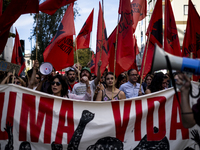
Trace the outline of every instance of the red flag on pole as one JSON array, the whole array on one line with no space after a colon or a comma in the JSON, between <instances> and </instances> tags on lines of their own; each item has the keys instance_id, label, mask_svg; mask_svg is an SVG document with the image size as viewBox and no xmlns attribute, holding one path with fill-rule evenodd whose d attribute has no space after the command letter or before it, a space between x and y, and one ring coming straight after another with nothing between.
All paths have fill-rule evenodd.
<instances>
[{"instance_id":1,"label":"red flag on pole","mask_svg":"<svg viewBox=\"0 0 200 150\"><path fill-rule=\"evenodd\" d=\"M39 6L39 10L43 12L44 13L51 15L52 15L60 8L66 5L74 2L75 1L77 0L46 0L46 1L40 4Z\"/></svg>"},{"instance_id":2,"label":"red flag on pole","mask_svg":"<svg viewBox=\"0 0 200 150\"><path fill-rule=\"evenodd\" d=\"M143 78L149 73L151 69L152 63L154 52L155 43L159 45L158 46L162 47L162 14L162 1L160 0L158 0L156 3L153 13L151 17L150 23L149 24L146 35L149 36L149 31L150 33L150 37L149 41L148 50L147 49L147 43L146 45L143 57L141 68L142 71L144 66ZM147 50L147 54L146 59L145 56L145 54ZM145 59L147 60L146 61L145 65L144 63Z\"/></svg>"},{"instance_id":3,"label":"red flag on pole","mask_svg":"<svg viewBox=\"0 0 200 150\"><path fill-rule=\"evenodd\" d=\"M184 39L183 43L182 52L182 56L187 57L189 56L192 51L193 54L193 58L200 58L200 26L199 28L200 22L200 17L197 12L191 0L189 0L189 4L188 17L186 30Z\"/></svg>"},{"instance_id":4,"label":"red flag on pole","mask_svg":"<svg viewBox=\"0 0 200 150\"><path fill-rule=\"evenodd\" d=\"M54 38L55 37L53 37L49 44L46 48L44 52L43 53L43 57L45 63L46 61L46 59L49 53L50 48L52 41L53 43Z\"/></svg>"},{"instance_id":5,"label":"red flag on pole","mask_svg":"<svg viewBox=\"0 0 200 150\"><path fill-rule=\"evenodd\" d=\"M24 69L25 67L25 62L22 52L22 48L20 42L19 34L18 33L16 28L15 44L14 42L14 44L12 56L11 63L13 63L21 66L20 70L18 74L19 76Z\"/></svg>"},{"instance_id":6,"label":"red flag on pole","mask_svg":"<svg viewBox=\"0 0 200 150\"><path fill-rule=\"evenodd\" d=\"M181 56L181 51L179 41L177 30L177 29L173 13L170 0L165 0L165 22L164 39L164 50L169 53L173 55L180 56Z\"/></svg>"},{"instance_id":7,"label":"red flag on pole","mask_svg":"<svg viewBox=\"0 0 200 150\"><path fill-rule=\"evenodd\" d=\"M29 13L26 8L29 8L31 4L32 8L30 13L34 11L37 12L38 10L37 3L39 6L39 4L38 0L29 0L25 2L23 1L25 0L17 0L19 1L12 0L8 7L7 8L4 12L0 17L0 55L3 51L5 46L9 35L9 31L14 22L19 18L21 14L25 13ZM29 2L32 1L31 3ZM34 2L34 6L33 4Z\"/></svg>"},{"instance_id":8,"label":"red flag on pole","mask_svg":"<svg viewBox=\"0 0 200 150\"><path fill-rule=\"evenodd\" d=\"M70 5L67 9L65 14L61 22L57 32L49 46L45 49L48 51L48 55L46 57L45 62L50 62L56 70L60 70L67 67L72 66L74 63L73 43L73 35L75 35L74 18L73 8L73 4L70 4Z\"/></svg>"},{"instance_id":9,"label":"red flag on pole","mask_svg":"<svg viewBox=\"0 0 200 150\"><path fill-rule=\"evenodd\" d=\"M82 49L89 48L90 38L90 34L92 31L93 19L94 9L93 9L86 21L83 26L77 37L77 44L76 42L77 46L77 49Z\"/></svg>"},{"instance_id":10,"label":"red flag on pole","mask_svg":"<svg viewBox=\"0 0 200 150\"><path fill-rule=\"evenodd\" d=\"M134 50L133 37L133 31L132 27L133 23L131 9L130 0L124 0L122 1L121 2L121 7L120 5L121 11L121 17L118 28L118 35L117 50L116 63L116 67L117 69L115 71L116 76L117 76L121 73L130 69L133 64L136 63L136 58ZM115 29L112 33L109 38L109 50L110 48L109 55L109 66L111 71L113 72L114 70L114 62L115 50L116 38L117 28L115 28ZM133 65L136 66L136 65L137 64Z\"/></svg>"},{"instance_id":11,"label":"red flag on pole","mask_svg":"<svg viewBox=\"0 0 200 150\"><path fill-rule=\"evenodd\" d=\"M133 0L131 3L131 10L133 18L133 31L134 33L137 26L139 20L140 21L146 17L147 11L147 4L146 0Z\"/></svg>"},{"instance_id":12,"label":"red flag on pole","mask_svg":"<svg viewBox=\"0 0 200 150\"><path fill-rule=\"evenodd\" d=\"M134 48L135 56L139 54L139 49L137 45L137 40L134 34L133 36L133 44Z\"/></svg>"},{"instance_id":13,"label":"red flag on pole","mask_svg":"<svg viewBox=\"0 0 200 150\"><path fill-rule=\"evenodd\" d=\"M107 33L105 23L103 17L103 13L102 11L100 1L99 3L99 13L98 17L97 34L96 48L95 65L95 75L97 75L98 67L98 61L100 60L101 46L102 48L102 52L101 56L102 64L100 70L101 70L101 74L103 73L106 68L106 67L108 64L108 57L109 59L108 55L109 49L108 44ZM102 33L103 35L103 40L102 37ZM102 44L103 41L103 46ZM102 27L103 24L103 28ZM103 29L103 31L101 30Z\"/></svg>"}]
</instances>

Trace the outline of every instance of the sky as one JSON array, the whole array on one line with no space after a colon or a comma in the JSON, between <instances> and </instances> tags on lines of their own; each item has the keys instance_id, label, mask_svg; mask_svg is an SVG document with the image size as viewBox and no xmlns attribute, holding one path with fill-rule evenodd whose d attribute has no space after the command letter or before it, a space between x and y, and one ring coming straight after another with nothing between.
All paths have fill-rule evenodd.
<instances>
[{"instance_id":1,"label":"sky","mask_svg":"<svg viewBox=\"0 0 200 150\"><path fill-rule=\"evenodd\" d=\"M76 5L79 11L80 16L77 16L75 20L75 26L76 34L77 36L87 18L91 12L94 7L94 12L93 29L91 37L90 47L91 47L93 51L96 51L96 43L97 25L98 17L99 5L99 0L77 0L77 5ZM34 39L33 41L29 40L29 38L33 29L33 22L34 22L33 18L34 17L29 14L25 14L27 15L23 15L14 23L13 27L13 31L15 34L15 29L16 27L20 37L20 39L25 40L25 48L26 52L24 53L30 53L31 47L34 47L35 43ZM109 36L112 32L117 24L118 10L119 4L119 0L104 0L104 18L107 30L107 35Z\"/></svg>"}]
</instances>

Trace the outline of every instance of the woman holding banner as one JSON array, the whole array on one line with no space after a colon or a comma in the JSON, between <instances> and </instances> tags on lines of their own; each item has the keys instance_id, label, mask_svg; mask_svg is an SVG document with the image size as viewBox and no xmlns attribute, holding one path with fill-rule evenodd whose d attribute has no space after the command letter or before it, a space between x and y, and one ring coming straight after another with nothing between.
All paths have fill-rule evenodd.
<instances>
[{"instance_id":1,"label":"woman holding banner","mask_svg":"<svg viewBox=\"0 0 200 150\"><path fill-rule=\"evenodd\" d=\"M68 86L66 82L61 75L58 75L54 76L51 80L51 84L48 89L48 93L51 94L56 95L54 96L59 96L72 99L83 100L91 100L91 92L89 84L89 82L88 78L84 76L83 78L82 76L82 81L86 83L86 87L87 91L85 95L81 96L83 95L78 95L70 93L68 93Z\"/></svg>"},{"instance_id":2,"label":"woman holding banner","mask_svg":"<svg viewBox=\"0 0 200 150\"><path fill-rule=\"evenodd\" d=\"M114 86L114 90L113 90L114 74L112 72L108 72L105 77L106 88L103 90L99 91L97 97L96 101L108 101L115 100L126 99L125 93L122 91L121 91L115 87Z\"/></svg>"}]
</instances>

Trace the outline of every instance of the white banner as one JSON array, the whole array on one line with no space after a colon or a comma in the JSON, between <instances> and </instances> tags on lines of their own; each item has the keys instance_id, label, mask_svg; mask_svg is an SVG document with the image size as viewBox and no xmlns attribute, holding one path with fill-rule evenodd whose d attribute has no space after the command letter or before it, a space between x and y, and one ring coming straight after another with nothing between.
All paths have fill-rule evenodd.
<instances>
[{"instance_id":1,"label":"white banner","mask_svg":"<svg viewBox=\"0 0 200 150\"><path fill-rule=\"evenodd\" d=\"M49 150L53 149L84 150L123 150L144 150L148 149L153 150L185 150L189 148L195 149L199 149L199 145L200 141L199 137L200 131L197 125L190 129L187 129L182 126L179 105L172 88L151 94L146 95L136 98L119 101L105 102L93 102L74 100L54 96L15 85L0 85L0 150L9 150L14 149L19 150ZM193 105L197 100L193 100ZM192 89L198 89L196 87Z\"/></svg>"}]
</instances>

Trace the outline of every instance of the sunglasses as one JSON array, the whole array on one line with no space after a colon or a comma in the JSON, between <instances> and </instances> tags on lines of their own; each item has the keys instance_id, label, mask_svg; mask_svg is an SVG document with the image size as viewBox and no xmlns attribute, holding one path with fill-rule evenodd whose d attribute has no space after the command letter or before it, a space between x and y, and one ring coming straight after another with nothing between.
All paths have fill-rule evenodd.
<instances>
[{"instance_id":1,"label":"sunglasses","mask_svg":"<svg viewBox=\"0 0 200 150\"><path fill-rule=\"evenodd\" d=\"M19 85L21 83L18 81L16 82L12 82L15 84Z\"/></svg>"},{"instance_id":2,"label":"sunglasses","mask_svg":"<svg viewBox=\"0 0 200 150\"><path fill-rule=\"evenodd\" d=\"M62 84L59 82L54 82L54 81L50 84L52 85L56 84L58 86Z\"/></svg>"},{"instance_id":3,"label":"sunglasses","mask_svg":"<svg viewBox=\"0 0 200 150\"><path fill-rule=\"evenodd\" d=\"M36 79L40 79L40 77L36 77Z\"/></svg>"}]
</instances>

